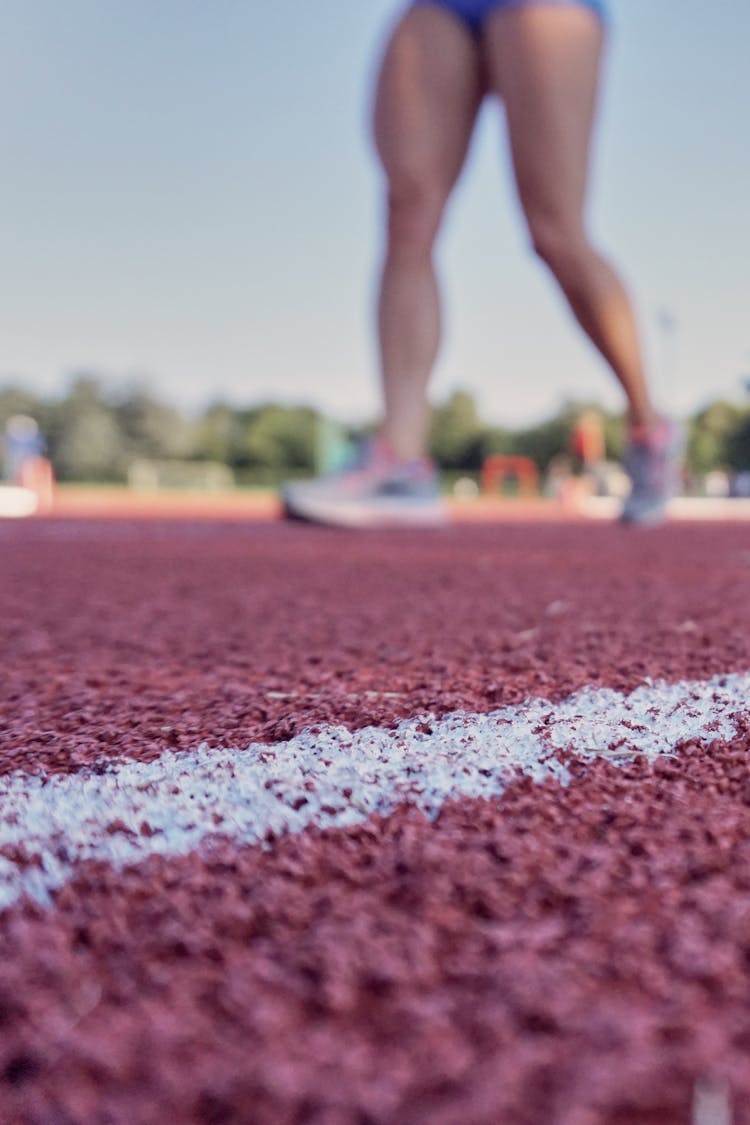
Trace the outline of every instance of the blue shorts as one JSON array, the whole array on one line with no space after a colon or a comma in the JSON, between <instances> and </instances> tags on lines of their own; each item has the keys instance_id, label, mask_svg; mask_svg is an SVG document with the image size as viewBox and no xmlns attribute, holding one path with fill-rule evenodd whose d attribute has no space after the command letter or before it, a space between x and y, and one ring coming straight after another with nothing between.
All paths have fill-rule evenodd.
<instances>
[{"instance_id":1,"label":"blue shorts","mask_svg":"<svg viewBox=\"0 0 750 1125\"><path fill-rule=\"evenodd\" d=\"M541 0L413 0L414 6L425 4L438 4L453 13L462 20L474 36L481 34L484 23L490 13L496 9L520 7L539 2ZM596 13L602 20L606 19L606 0L542 0L546 3L578 3Z\"/></svg>"}]
</instances>

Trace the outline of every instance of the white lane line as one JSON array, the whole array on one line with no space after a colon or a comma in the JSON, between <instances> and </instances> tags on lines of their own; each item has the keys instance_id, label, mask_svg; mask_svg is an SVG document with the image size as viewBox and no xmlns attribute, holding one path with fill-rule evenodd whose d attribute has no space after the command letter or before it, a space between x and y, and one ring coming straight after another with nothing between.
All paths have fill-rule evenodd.
<instances>
[{"instance_id":1,"label":"white lane line","mask_svg":"<svg viewBox=\"0 0 750 1125\"><path fill-rule=\"evenodd\" d=\"M374 814L386 815L406 801L433 817L449 797L497 797L516 775L568 784L571 775L555 755L565 749L582 758L605 755L618 762L638 753L651 759L669 753L686 740L730 740L737 732L737 716L750 712L750 677L750 673L721 676L705 682L647 683L628 696L608 689L585 690L556 705L541 699L485 714L457 712L441 718L421 715L390 730L371 727L354 732L332 726L273 745L254 744L243 750L199 748L191 752L166 752L150 764L126 760L107 763L102 771L43 777L17 772L0 779L0 909L25 894L49 904L51 891L68 880L76 861L94 858L120 866L141 861L153 853L182 855L216 834L250 845L313 825L336 828L355 824Z\"/></svg>"}]
</instances>

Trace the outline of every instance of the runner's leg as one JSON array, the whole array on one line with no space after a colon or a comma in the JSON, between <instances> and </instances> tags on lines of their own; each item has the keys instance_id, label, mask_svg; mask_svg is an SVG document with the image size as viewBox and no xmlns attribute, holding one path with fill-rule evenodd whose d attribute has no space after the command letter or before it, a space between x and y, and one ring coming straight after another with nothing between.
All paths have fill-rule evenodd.
<instances>
[{"instance_id":1,"label":"runner's leg","mask_svg":"<svg viewBox=\"0 0 750 1125\"><path fill-rule=\"evenodd\" d=\"M627 396L631 426L648 429L653 426L654 414L645 378L635 319L627 292L614 270L592 245L585 227L584 213L591 132L595 114L604 31L601 21L589 8L576 4L556 5L542 3L494 11L486 22L484 40L489 85L505 102L511 148L519 195L535 249L553 272L581 326L615 372Z\"/></svg>"},{"instance_id":2,"label":"runner's leg","mask_svg":"<svg viewBox=\"0 0 750 1125\"><path fill-rule=\"evenodd\" d=\"M385 53L376 93L374 123L376 146L386 176L388 209L387 238L378 305L378 328L385 411L382 436L398 457L417 458L425 453L428 420L427 383L437 355L440 337L440 302L432 251L440 227L445 205L463 166L483 92L481 57L477 41L456 17L437 6L425 5L409 9L395 28Z\"/></svg>"}]
</instances>

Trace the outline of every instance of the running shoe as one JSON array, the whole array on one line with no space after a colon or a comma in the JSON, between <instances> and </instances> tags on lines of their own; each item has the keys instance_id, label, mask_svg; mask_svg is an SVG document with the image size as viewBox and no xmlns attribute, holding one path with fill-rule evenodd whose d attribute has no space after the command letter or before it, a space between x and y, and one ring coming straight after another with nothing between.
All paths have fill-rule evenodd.
<instances>
[{"instance_id":1,"label":"running shoe","mask_svg":"<svg viewBox=\"0 0 750 1125\"><path fill-rule=\"evenodd\" d=\"M445 522L444 508L440 497L437 473L433 464L425 459L406 461L393 456L379 439L374 439L362 444L352 466L342 471L309 481L293 482L282 486L281 497L287 517L311 522L344 527L363 528L394 526L437 526Z\"/></svg>"},{"instance_id":2,"label":"running shoe","mask_svg":"<svg viewBox=\"0 0 750 1125\"><path fill-rule=\"evenodd\" d=\"M673 420L662 418L651 432L644 433L633 430L630 434L623 464L631 481L631 491L623 506L621 522L628 524L652 525L661 523L665 519L668 501L678 494L684 450L684 434L681 426Z\"/></svg>"}]
</instances>

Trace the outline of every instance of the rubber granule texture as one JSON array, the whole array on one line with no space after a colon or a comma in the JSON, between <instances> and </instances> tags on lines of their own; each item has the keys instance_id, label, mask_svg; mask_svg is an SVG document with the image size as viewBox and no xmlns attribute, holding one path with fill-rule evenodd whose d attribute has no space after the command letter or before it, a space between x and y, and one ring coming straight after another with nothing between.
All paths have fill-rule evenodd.
<instances>
[{"instance_id":1,"label":"rubber granule texture","mask_svg":"<svg viewBox=\"0 0 750 1125\"><path fill-rule=\"evenodd\" d=\"M608 527L464 527L429 533L356 534L272 524L237 526L51 522L0 527L0 626L6 661L0 684L0 707L5 718L0 769L69 771L114 755L153 758L164 749L286 740L305 726L338 721L352 728L388 724L423 711L488 710L532 696L559 698L589 684L631 690L646 678L695 679L750 666L750 529L678 526L654 532Z\"/></svg>"},{"instance_id":2,"label":"rubber granule texture","mask_svg":"<svg viewBox=\"0 0 750 1125\"><path fill-rule=\"evenodd\" d=\"M291 1122L466 1125L675 1125L687 1122L697 1081L727 1081L737 1125L750 1122L750 724L744 719L732 743L687 747L655 764L576 766L570 787L518 781L498 801L452 801L433 824L410 808L346 831L314 831L247 849L222 841L199 855L150 861L122 873L101 864L83 864L47 910L26 902L0 915L0 1121L27 1123ZM612 528L477 528L430 535L353 536L296 528L49 524L3 527L0 602L4 650L2 768L68 771L119 756L155 757L163 747L283 739L312 722L383 723L423 710L488 709L535 694L557 699L589 683L630 689L646 678L697 679L750 667L750 536L744 529L672 527L651 536Z\"/></svg>"}]
</instances>

